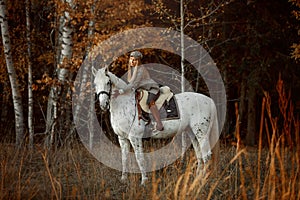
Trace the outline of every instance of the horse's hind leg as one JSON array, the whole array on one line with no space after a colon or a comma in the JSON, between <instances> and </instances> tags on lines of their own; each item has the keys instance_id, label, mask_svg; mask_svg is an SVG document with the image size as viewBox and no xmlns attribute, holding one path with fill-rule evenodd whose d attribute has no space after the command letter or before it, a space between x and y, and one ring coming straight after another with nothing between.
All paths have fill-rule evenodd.
<instances>
[{"instance_id":1,"label":"horse's hind leg","mask_svg":"<svg viewBox=\"0 0 300 200\"><path fill-rule=\"evenodd\" d=\"M143 186L148 179L146 173L145 160L143 150L142 142L142 138L133 137L129 137L131 138L129 139L134 150L137 162L142 175L142 179L141 183Z\"/></svg>"},{"instance_id":2,"label":"horse's hind leg","mask_svg":"<svg viewBox=\"0 0 300 200\"><path fill-rule=\"evenodd\" d=\"M127 178L127 161L128 155L130 148L130 144L128 139L124 138L119 136L118 138L121 149L122 157L122 175L121 180L126 180Z\"/></svg>"},{"instance_id":3,"label":"horse's hind leg","mask_svg":"<svg viewBox=\"0 0 300 200\"><path fill-rule=\"evenodd\" d=\"M181 157L181 161L183 162L185 155L186 152L188 148L187 140L188 138L187 139L187 134L190 133L186 130L182 132L182 144Z\"/></svg>"},{"instance_id":4,"label":"horse's hind leg","mask_svg":"<svg viewBox=\"0 0 300 200\"><path fill-rule=\"evenodd\" d=\"M197 169L196 173L197 175L200 174L200 170L203 168L202 157L201 149L200 145L193 132L191 130L189 133L189 138L191 139L192 145L194 149L197 160Z\"/></svg>"},{"instance_id":5,"label":"horse's hind leg","mask_svg":"<svg viewBox=\"0 0 300 200\"><path fill-rule=\"evenodd\" d=\"M201 125L197 124L194 124L191 128L199 144L201 151L202 160L203 160L204 164L206 164L211 158L211 149L210 142L209 138L210 130L208 130L209 122L207 124L205 123L201 123Z\"/></svg>"}]
</instances>

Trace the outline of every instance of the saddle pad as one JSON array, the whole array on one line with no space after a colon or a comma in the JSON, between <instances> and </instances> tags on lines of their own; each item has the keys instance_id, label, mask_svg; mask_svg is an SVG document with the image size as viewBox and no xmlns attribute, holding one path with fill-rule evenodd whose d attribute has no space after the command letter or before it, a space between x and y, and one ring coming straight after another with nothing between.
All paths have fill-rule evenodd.
<instances>
[{"instance_id":1,"label":"saddle pad","mask_svg":"<svg viewBox=\"0 0 300 200\"><path fill-rule=\"evenodd\" d=\"M155 103L159 111L163 105L165 101L169 101L173 96L175 94L173 94L168 86L164 86L160 88L160 95L158 99L157 99ZM149 107L146 102L147 102L148 95L148 91L144 90L139 91L142 93L141 96L140 103L140 107L141 105L142 110L148 113L150 113L150 111Z\"/></svg>"}]
</instances>

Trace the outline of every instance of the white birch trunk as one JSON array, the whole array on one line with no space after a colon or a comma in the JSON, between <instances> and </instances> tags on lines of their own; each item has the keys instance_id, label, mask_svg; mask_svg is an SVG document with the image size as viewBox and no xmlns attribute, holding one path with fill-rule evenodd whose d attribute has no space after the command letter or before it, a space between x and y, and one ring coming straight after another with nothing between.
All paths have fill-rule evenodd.
<instances>
[{"instance_id":1,"label":"white birch trunk","mask_svg":"<svg viewBox=\"0 0 300 200\"><path fill-rule=\"evenodd\" d=\"M87 68L85 70L81 70L82 72L80 75L80 94L83 94L83 91L85 91L89 80L91 83L92 83L92 80L90 80L89 79L91 74L92 74L92 67L90 66L92 62L89 57L89 53L92 46L92 42L94 34L94 24L95 26L94 18L94 14L95 4L97 0L94 0L94 5L91 6L91 10L92 16L89 22L88 37L89 41L89 45L87 46L85 55L84 59L87 60L88 60L87 65L83 65L83 67ZM78 117L77 117L80 111L81 107L81 105L76 105L74 113L75 119L78 119ZM94 98L93 96L93 100L94 102Z\"/></svg>"},{"instance_id":2,"label":"white birch trunk","mask_svg":"<svg viewBox=\"0 0 300 200\"><path fill-rule=\"evenodd\" d=\"M60 62L61 56L61 52L62 40L62 36L64 23L65 19L64 21L64 16L60 16L59 18L58 25L59 29L58 27L58 33L56 37L57 37L56 48L56 65Z\"/></svg>"},{"instance_id":3,"label":"white birch trunk","mask_svg":"<svg viewBox=\"0 0 300 200\"><path fill-rule=\"evenodd\" d=\"M33 115L33 100L32 81L32 65L31 61L32 57L31 48L31 42L30 35L31 37L30 30L31 26L30 21L30 4L31 6L30 0L26 0L26 35L27 43L28 63L28 122L29 140L29 144L30 148L33 148L34 138L34 134Z\"/></svg>"},{"instance_id":4,"label":"white birch trunk","mask_svg":"<svg viewBox=\"0 0 300 200\"><path fill-rule=\"evenodd\" d=\"M184 78L185 70L184 63L185 57L184 50L185 52L184 35L184 8L183 1L185 0L180 0L180 19L181 17L180 23L180 33L181 39L180 37L181 47L181 92L184 92L185 90L185 76Z\"/></svg>"},{"instance_id":5,"label":"white birch trunk","mask_svg":"<svg viewBox=\"0 0 300 200\"><path fill-rule=\"evenodd\" d=\"M185 92L185 79L184 75L185 73L185 69L184 65L185 55L184 50L185 52L184 34L184 5L183 1L185 0L180 0L180 39L181 47L180 45L181 51L181 92ZM183 157L187 147L187 141L186 134L182 134L182 159Z\"/></svg>"},{"instance_id":6,"label":"white birch trunk","mask_svg":"<svg viewBox=\"0 0 300 200\"><path fill-rule=\"evenodd\" d=\"M88 87L92 87L88 84L93 82L92 70L93 60L94 58L88 56L91 48L93 44L94 31L95 27L94 28L95 22L95 11L94 11L97 0L93 0L95 1L91 7L91 17L89 23L88 35L89 43L86 49L85 58L85 62L88 64L81 66L85 68L84 70L81 70L80 79L80 85L79 94L78 98L84 98L85 94L85 89L86 91ZM88 117L89 137L89 148L91 149L93 148L94 134L94 127L93 125L94 121L95 103L94 105L95 100L95 96L93 92L91 92L90 101L90 105ZM81 104L76 104L75 107L74 116L74 120L80 120L80 116L79 116L81 108Z\"/></svg>"},{"instance_id":7,"label":"white birch trunk","mask_svg":"<svg viewBox=\"0 0 300 200\"><path fill-rule=\"evenodd\" d=\"M71 21L70 13L65 10L63 18L60 18L60 28L62 32L59 36L60 38L57 40L62 42L61 43L59 54L56 58L59 58L57 69L56 71L57 75L57 80L58 82L53 85L50 92L48 101L47 116L47 126L46 131L51 137L46 140L46 144L49 148L55 141L55 134L59 134L58 130L57 125L63 126L65 119L58 120L58 117L63 117L60 114L60 110L63 110L64 105L66 105L66 94L70 91L69 87L65 88L63 87L69 80L69 70L61 67L68 67L64 65L66 60L70 60L72 56L72 32L73 32L70 21ZM73 8L72 0L66 0L67 3ZM67 112L68 114L68 109ZM60 100L60 104L59 103Z\"/></svg>"},{"instance_id":8,"label":"white birch trunk","mask_svg":"<svg viewBox=\"0 0 300 200\"><path fill-rule=\"evenodd\" d=\"M0 20L2 37L5 57L7 69L11 86L12 90L12 96L14 108L15 118L16 141L16 144L19 148L22 144L24 139L24 120L22 102L22 98L20 93L14 66L11 53L11 45L8 27L6 12L6 1L4 0L0 0Z\"/></svg>"},{"instance_id":9,"label":"white birch trunk","mask_svg":"<svg viewBox=\"0 0 300 200\"><path fill-rule=\"evenodd\" d=\"M92 149L93 149L94 135L94 119L95 107L94 100L95 98L92 91L91 93L89 115L89 148ZM90 49L92 46L92 39L94 35L94 24L95 26L94 17L95 12L94 14L95 5L97 0L94 0L94 5L92 5L91 10L92 17L90 20L89 25L88 36L90 43L88 47L87 48L87 56L89 53ZM92 66L90 66L89 73L90 71L91 79L91 83L93 82L93 78L94 78L92 74Z\"/></svg>"}]
</instances>

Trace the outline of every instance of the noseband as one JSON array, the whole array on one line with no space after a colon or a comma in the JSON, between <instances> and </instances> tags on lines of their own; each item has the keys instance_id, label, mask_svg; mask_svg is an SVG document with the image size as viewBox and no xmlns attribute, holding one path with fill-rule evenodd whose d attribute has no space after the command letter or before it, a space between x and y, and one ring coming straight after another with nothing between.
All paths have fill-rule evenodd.
<instances>
[{"instance_id":1,"label":"noseband","mask_svg":"<svg viewBox=\"0 0 300 200\"><path fill-rule=\"evenodd\" d=\"M100 95L103 94L107 95L109 98L110 100L111 92L102 91L97 94L96 95L96 100L98 100Z\"/></svg>"},{"instance_id":2,"label":"noseband","mask_svg":"<svg viewBox=\"0 0 300 200\"><path fill-rule=\"evenodd\" d=\"M97 94L96 95L96 101L99 100L99 96L103 94L107 95L109 99L108 103L109 101L110 103L111 97L112 87L112 83L110 79L109 80L109 82L107 83L109 86L110 87L109 92L105 91L101 91ZM106 75L109 79L110 77L107 75ZM109 104L108 105L109 107Z\"/></svg>"}]
</instances>

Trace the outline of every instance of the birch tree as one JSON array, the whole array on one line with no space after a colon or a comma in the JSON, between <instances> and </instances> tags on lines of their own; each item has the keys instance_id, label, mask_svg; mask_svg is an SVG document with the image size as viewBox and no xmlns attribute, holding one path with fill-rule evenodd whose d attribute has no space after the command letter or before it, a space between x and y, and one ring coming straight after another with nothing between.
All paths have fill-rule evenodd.
<instances>
[{"instance_id":1,"label":"birch tree","mask_svg":"<svg viewBox=\"0 0 300 200\"><path fill-rule=\"evenodd\" d=\"M172 10L167 8L164 4L162 0L158 0L156 3L156 10L160 15L160 19L169 21L174 26L176 30L180 32L180 45L181 59L180 63L181 69L181 91L185 92L186 83L185 82L185 73L186 69L185 62L186 58L185 55L185 51L189 48L185 43L184 38L186 34L191 36L196 28L202 27L204 34L204 27L206 27L208 34L197 35L199 42L203 44L207 41L212 40L213 35L211 30L213 29L210 23L209 26L206 26L207 22L212 22L215 14L221 11L222 3L215 4L214 1L208 2L200 2L185 0L187 1L181 0L179 2L180 14L179 18ZM217 139L213 135L212 138L208 138L212 143L217 142L213 149L214 153L215 165L216 170L219 158L219 141L213 141ZM194 10L196 2L200 4L198 10L198 15L196 15L189 10L189 4L193 4ZM182 136L182 152L184 153L187 147L187 143L185 133ZM198 72L196 83L196 87L198 90L198 82L200 77ZM217 93L218 87L213 84L216 88L209 92ZM225 113L218 113L219 118ZM198 60L200 66L202 61ZM204 55L200 55L200 60ZM219 106L227 106L225 105L216 105ZM222 110L221 108L217 110ZM209 144L209 142L206 143Z\"/></svg>"},{"instance_id":2,"label":"birch tree","mask_svg":"<svg viewBox=\"0 0 300 200\"><path fill-rule=\"evenodd\" d=\"M215 20L218 13L222 12L222 8L226 2L226 0L215 3L214 0L201 2L190 0L178 0L168 1L168 3L172 2L172 6L167 4L162 0L156 0L154 3L155 7L154 9L162 23L164 23L171 28L176 30L176 31L180 32L181 60L180 64L181 72L181 91L184 92L186 83L185 82L186 70L187 66L185 63L186 55L184 55L184 51L189 47L184 44L184 36L187 35L192 38L196 38L199 43L204 45L209 52L215 47L209 46L208 42L213 40L216 34L212 34L213 24ZM168 7L173 7L178 4L179 10L179 14L174 10L173 10ZM196 82L196 89L198 89L199 84L198 82L200 77L198 75Z\"/></svg>"},{"instance_id":3,"label":"birch tree","mask_svg":"<svg viewBox=\"0 0 300 200\"><path fill-rule=\"evenodd\" d=\"M26 36L27 44L28 64L28 123L29 141L29 145L32 149L33 146L34 138L33 116L33 100L32 81L32 65L31 61L32 57L31 48L31 41L30 37L31 37L30 31L31 27L30 16L30 4L31 6L30 0L26 0L26 24Z\"/></svg>"},{"instance_id":4,"label":"birch tree","mask_svg":"<svg viewBox=\"0 0 300 200\"><path fill-rule=\"evenodd\" d=\"M93 61L90 59L94 59L89 54L93 44L93 42L95 31L95 12L97 0L93 0L91 3L90 8L90 13L88 16L89 21L88 26L88 33L87 35L88 41L84 58L88 60L87 64L82 66L86 69L80 71L83 73L80 76L81 80L80 85L80 90L79 94L84 96L86 88L88 88L89 81L93 83L92 69ZM88 117L89 137L89 148L91 149L93 148L94 134L94 125L93 127L94 119L95 106L94 101L95 97L91 91L90 104L90 105ZM74 117L75 120L79 120L79 114L81 109L81 105L80 104L76 104L75 106ZM77 97L80 98L82 97Z\"/></svg>"},{"instance_id":5,"label":"birch tree","mask_svg":"<svg viewBox=\"0 0 300 200\"><path fill-rule=\"evenodd\" d=\"M16 140L16 144L19 148L22 144L24 139L24 119L22 102L22 98L19 87L12 57L10 36L9 34L6 10L6 1L4 0L0 0L0 19L2 38L6 63L7 69L12 91L12 96L14 108L15 122Z\"/></svg>"},{"instance_id":6,"label":"birch tree","mask_svg":"<svg viewBox=\"0 0 300 200\"><path fill-rule=\"evenodd\" d=\"M184 92L185 90L185 76L184 78L185 72L185 68L184 64L185 56L184 52L185 52L184 35L184 5L183 1L185 0L180 0L180 34L181 52L181 92Z\"/></svg>"},{"instance_id":7,"label":"birch tree","mask_svg":"<svg viewBox=\"0 0 300 200\"><path fill-rule=\"evenodd\" d=\"M92 92L91 95L90 101L89 118L89 148L92 149L93 149L94 137L94 125L93 127L94 119L94 114L93 114L95 111L94 96ZM89 44L87 48L86 53L88 55L92 46L92 40L94 35L95 27L95 7L97 0L94 0L94 2L90 9L91 13L91 17L89 22L89 26L88 33ZM90 75L92 75L92 66L89 66L89 71ZM93 82L93 76L91 76L91 82Z\"/></svg>"},{"instance_id":8,"label":"birch tree","mask_svg":"<svg viewBox=\"0 0 300 200\"><path fill-rule=\"evenodd\" d=\"M72 37L72 33L73 31L71 21L70 10L75 8L74 7L72 0L66 0L61 3L65 3L63 15L60 19L60 28L61 32L59 35L59 49L58 62L56 70L56 80L51 88L48 101L47 116L46 132L48 135L46 142L46 146L50 146L55 142L57 146L57 140L60 139L60 135L63 128L65 128L65 122L63 118L62 114L65 114L63 109L71 105L66 105L66 100L67 96L70 92L70 87L67 85L70 81L70 75L69 64L72 57L72 44L73 46Z\"/></svg>"}]
</instances>

